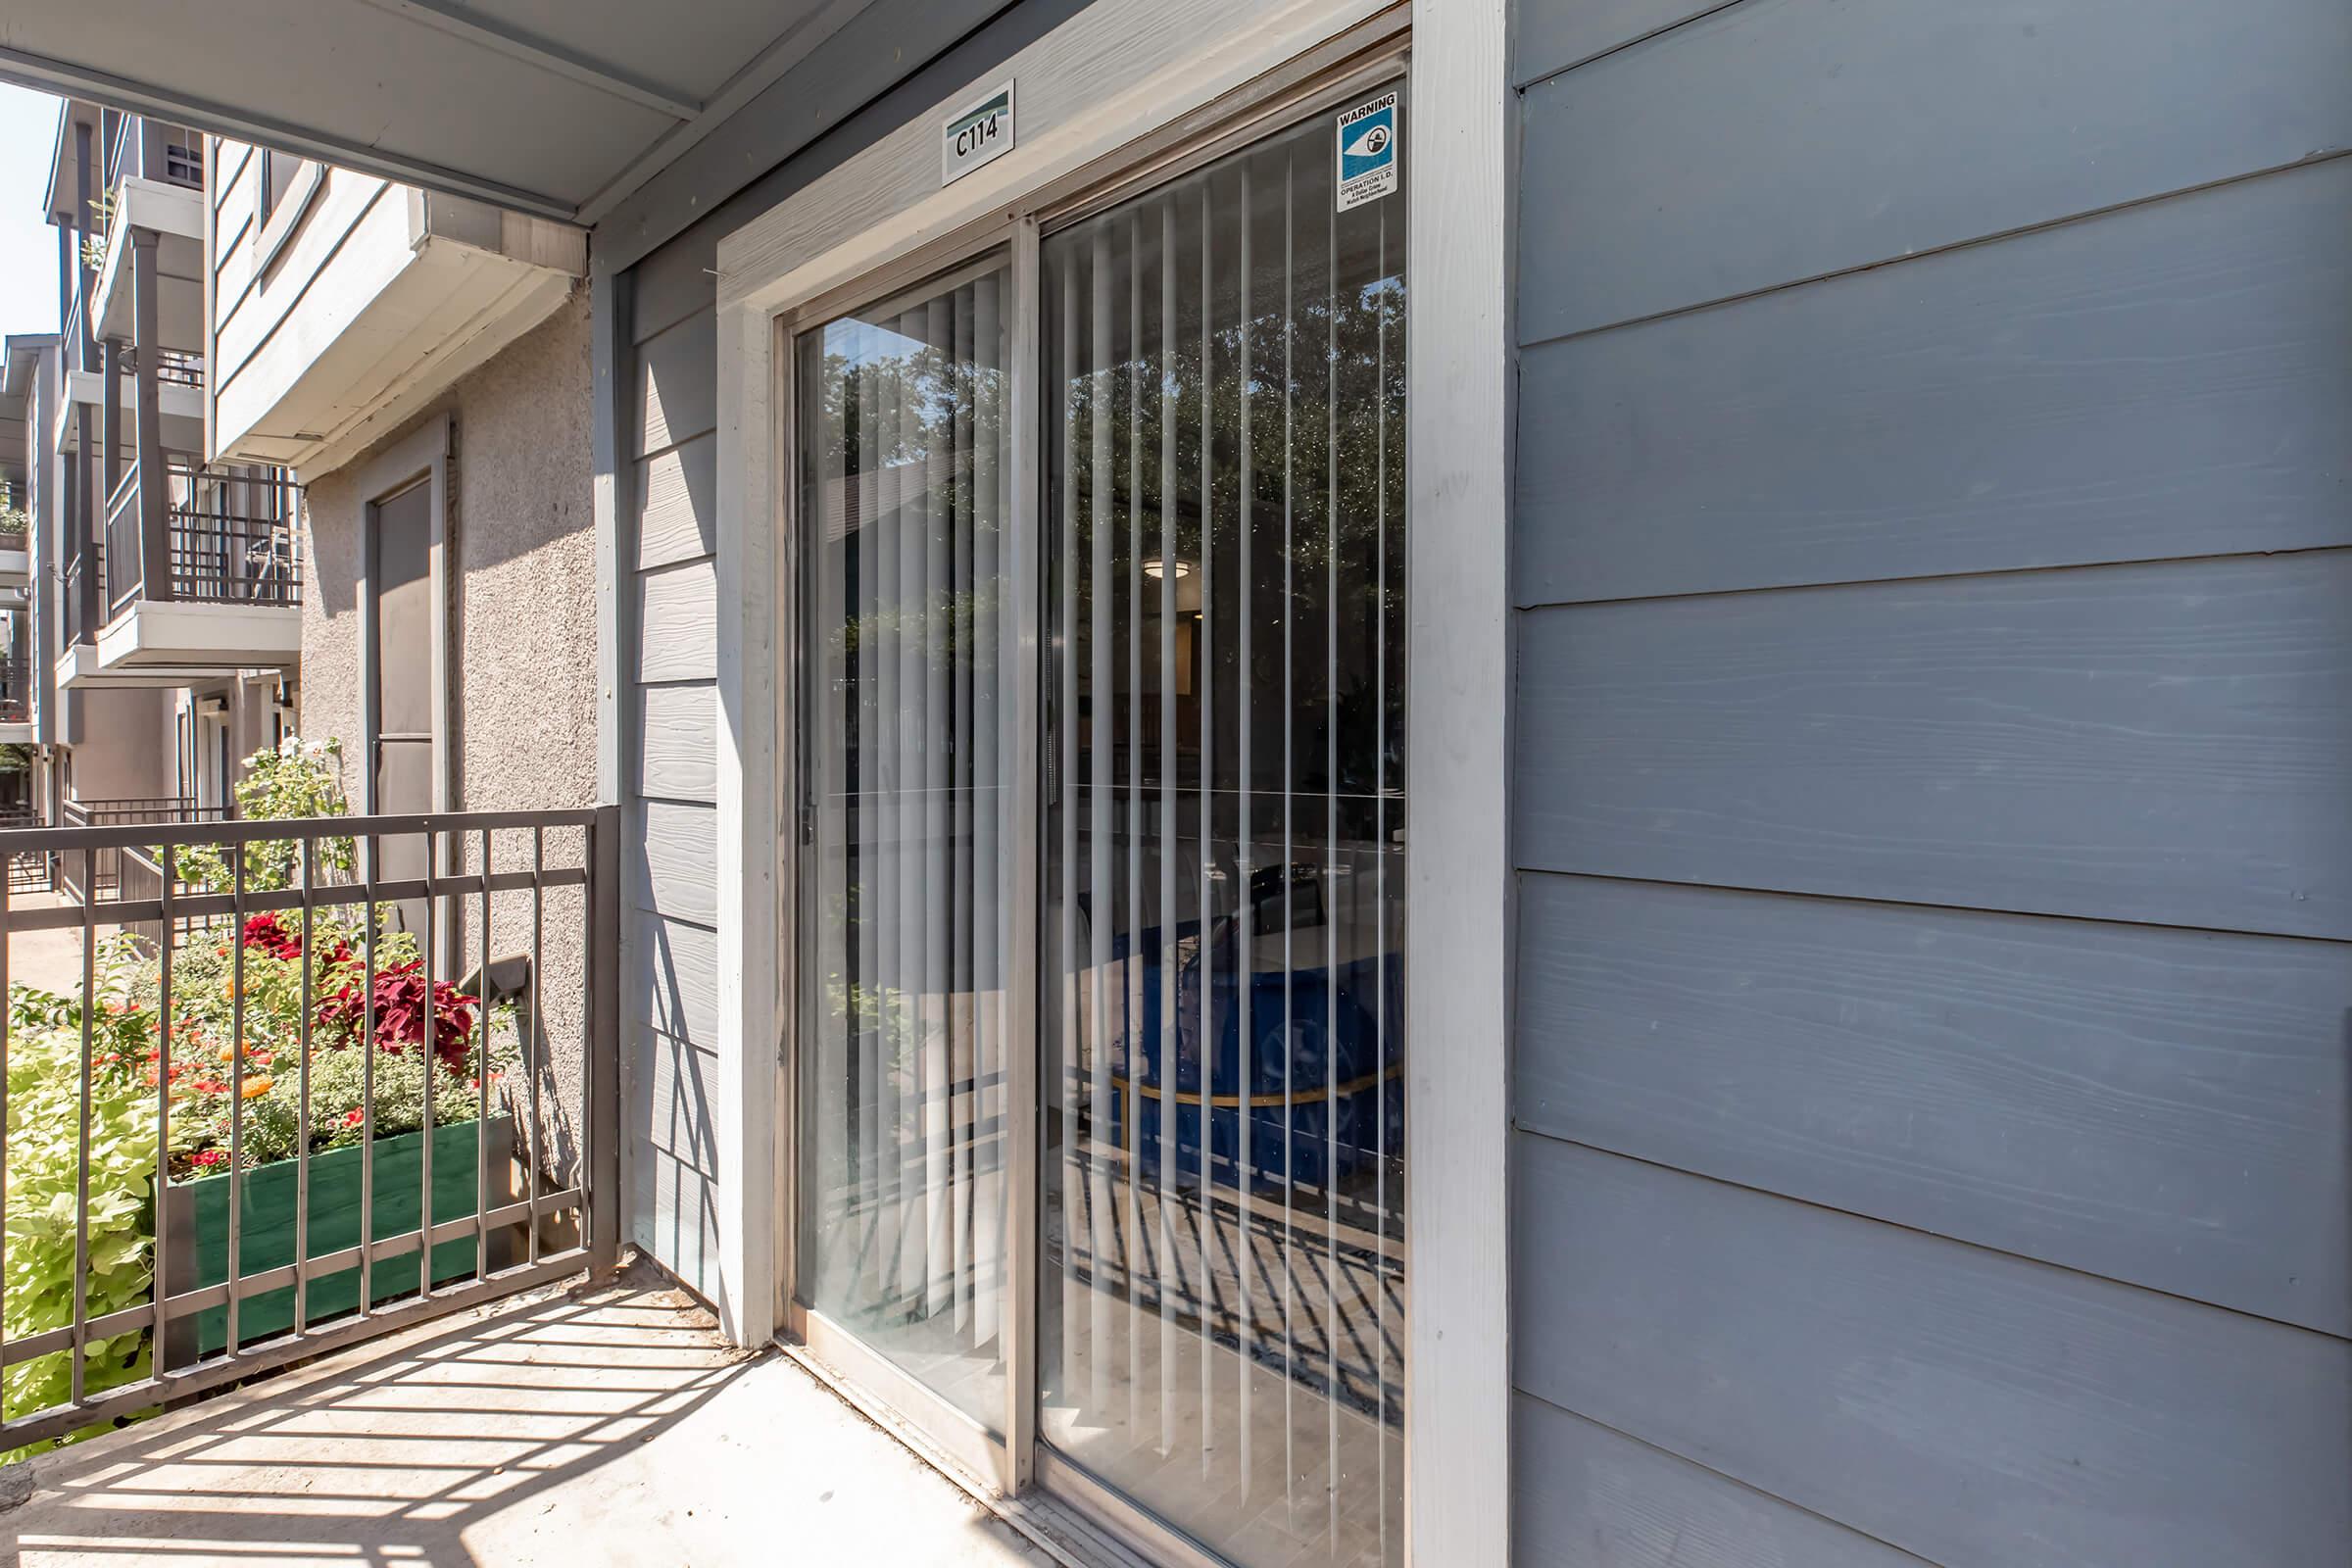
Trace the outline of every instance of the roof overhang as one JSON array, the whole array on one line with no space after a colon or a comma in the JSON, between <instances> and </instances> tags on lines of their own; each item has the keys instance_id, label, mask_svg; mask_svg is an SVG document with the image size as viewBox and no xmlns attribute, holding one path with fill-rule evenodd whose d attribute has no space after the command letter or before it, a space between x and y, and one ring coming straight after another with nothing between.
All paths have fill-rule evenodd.
<instances>
[{"instance_id":1,"label":"roof overhang","mask_svg":"<svg viewBox=\"0 0 2352 1568\"><path fill-rule=\"evenodd\" d=\"M528 213L589 225L702 139L853 19L870 0L211 0L205 5L153 6L123 0L13 0L0 14L0 77Z\"/></svg>"}]
</instances>

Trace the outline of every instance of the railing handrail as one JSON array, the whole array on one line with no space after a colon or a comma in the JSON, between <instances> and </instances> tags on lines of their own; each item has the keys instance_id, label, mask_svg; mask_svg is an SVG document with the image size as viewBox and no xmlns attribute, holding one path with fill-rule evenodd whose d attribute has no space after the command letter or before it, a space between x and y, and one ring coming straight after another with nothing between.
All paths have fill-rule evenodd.
<instances>
[{"instance_id":1,"label":"railing handrail","mask_svg":"<svg viewBox=\"0 0 2352 1568\"><path fill-rule=\"evenodd\" d=\"M524 810L447 812L408 815L359 815L132 824L98 824L28 829L0 827L0 851L47 850L60 852L134 847L175 847L247 844L279 839L374 838L466 831L594 826L599 807Z\"/></svg>"},{"instance_id":2,"label":"railing handrail","mask_svg":"<svg viewBox=\"0 0 2352 1568\"><path fill-rule=\"evenodd\" d=\"M28 1148L44 1178L77 1191L72 1249L0 1226L0 1250L39 1245L71 1271L65 1302L44 1292L0 1340L0 1369L60 1355L71 1375L0 1412L0 1448L59 1437L581 1271L610 1274L620 1243L619 808L598 808L0 830L0 856L81 850L86 883L71 908L0 905L0 943L18 933L79 928L86 953L109 954L104 983L88 968L57 1005L0 1010L0 1039L24 1031L9 1076L68 1110ZM187 891L171 847L425 834L421 874L388 877L375 855L328 883L313 851L263 862L279 887L255 888L242 854L206 866L205 892ZM359 1196L357 1230L324 1236L310 1227L319 1181ZM98 1241L150 1249L146 1280L102 1282L90 1259ZM118 850L137 896L91 903L97 852ZM374 1079L318 1078L313 1065L356 1049ZM411 1108L382 1093L392 1063L415 1070L422 1103ZM138 1188L154 1199L97 1214L94 1172L117 1194ZM95 1093L107 1094L108 1165L99 1173ZM8 1086L0 1083L0 1167L12 1162ZM265 1094L283 1114L274 1140L261 1142L260 1103ZM258 1185L294 1194L289 1209L249 1204ZM122 1335L139 1336L138 1357L91 1350ZM405 1217L380 1196L405 1184L418 1201ZM528 952L495 950L494 912L514 944L528 930ZM453 1216L444 1195L468 1185L474 1200ZM121 946L93 947L100 928L122 928ZM524 843L493 848L500 829L525 829ZM267 972L286 984L256 984L255 964L296 965ZM581 829L578 840L549 841L546 827Z\"/></svg>"}]
</instances>

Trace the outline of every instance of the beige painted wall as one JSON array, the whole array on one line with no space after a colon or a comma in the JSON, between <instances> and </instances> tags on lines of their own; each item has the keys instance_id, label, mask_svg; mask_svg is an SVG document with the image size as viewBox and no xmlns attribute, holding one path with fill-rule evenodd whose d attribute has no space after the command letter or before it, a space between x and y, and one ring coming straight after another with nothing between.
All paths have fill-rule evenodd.
<instances>
[{"instance_id":1,"label":"beige painted wall","mask_svg":"<svg viewBox=\"0 0 2352 1568\"><path fill-rule=\"evenodd\" d=\"M596 613L590 415L590 322L584 286L546 321L453 388L411 422L331 474L304 475L306 578L299 729L306 739L339 738L345 746L344 788L358 809L364 777L358 582L364 560L362 475L369 458L442 412L453 417L449 531L452 803L460 811L584 808L596 799ZM577 889L564 889L546 898L541 979L555 1079L548 1110L576 1126L585 911ZM529 952L530 906L527 894L507 892L493 901L492 956ZM530 835L501 834L492 847L498 871L529 867ZM458 974L473 969L481 952L478 919L468 899L459 938ZM579 864L578 834L549 834L548 864ZM458 868L474 863L468 845Z\"/></svg>"}]
</instances>

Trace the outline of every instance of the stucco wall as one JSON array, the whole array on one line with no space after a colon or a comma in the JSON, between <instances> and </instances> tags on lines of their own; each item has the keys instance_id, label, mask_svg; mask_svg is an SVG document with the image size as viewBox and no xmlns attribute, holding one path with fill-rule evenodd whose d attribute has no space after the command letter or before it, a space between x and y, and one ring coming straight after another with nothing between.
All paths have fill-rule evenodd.
<instances>
[{"instance_id":1,"label":"stucco wall","mask_svg":"<svg viewBox=\"0 0 2352 1568\"><path fill-rule=\"evenodd\" d=\"M593 805L596 796L595 573L590 429L590 326L584 286L546 320L369 451L326 475L305 475L306 588L299 729L306 739L339 738L345 747L344 787L358 810L365 779L358 585L364 561L362 476L370 458L441 413L453 419L449 536L452 805L459 810L564 808ZM561 1120L573 1122L580 1081L584 910L577 889L564 889L546 897L541 981ZM527 893L506 893L493 901L492 956L529 952L532 914ZM466 899L458 938L457 974L472 970L482 951L474 901ZM500 834L492 849L499 871L529 868L530 835ZM548 865L579 864L578 834L549 834ZM474 864L474 847L467 844L456 868Z\"/></svg>"}]
</instances>

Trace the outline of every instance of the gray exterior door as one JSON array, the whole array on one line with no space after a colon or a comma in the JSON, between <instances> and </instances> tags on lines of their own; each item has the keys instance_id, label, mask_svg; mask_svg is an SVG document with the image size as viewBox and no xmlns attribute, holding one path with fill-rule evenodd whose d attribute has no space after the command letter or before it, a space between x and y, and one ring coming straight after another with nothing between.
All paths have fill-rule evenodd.
<instances>
[{"instance_id":1,"label":"gray exterior door","mask_svg":"<svg viewBox=\"0 0 2352 1568\"><path fill-rule=\"evenodd\" d=\"M2352 13L2335 0L2031 0L1950 7L1879 0L1522 0L1513 49L1520 99L1515 537L1514 1532L1522 1564L2337 1565L2352 1538L2352 1243L2346 1013L2352 1003Z\"/></svg>"},{"instance_id":2,"label":"gray exterior door","mask_svg":"<svg viewBox=\"0 0 2352 1568\"><path fill-rule=\"evenodd\" d=\"M372 682L368 710L374 718L368 743L373 810L378 814L417 815L433 809L434 726L431 579L432 483L423 479L368 508L368 590L372 600ZM426 840L414 835L381 840L379 875L396 879L419 878L426 872ZM401 907L410 930L421 929L422 900Z\"/></svg>"}]
</instances>

